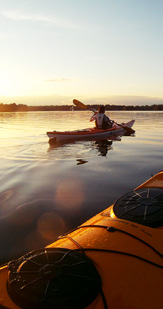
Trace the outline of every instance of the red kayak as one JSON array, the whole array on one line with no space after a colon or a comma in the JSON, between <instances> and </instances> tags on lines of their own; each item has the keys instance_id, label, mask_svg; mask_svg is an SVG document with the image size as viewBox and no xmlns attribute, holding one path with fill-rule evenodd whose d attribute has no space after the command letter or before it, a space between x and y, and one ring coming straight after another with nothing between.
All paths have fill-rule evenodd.
<instances>
[{"instance_id":1,"label":"red kayak","mask_svg":"<svg viewBox=\"0 0 163 309\"><path fill-rule=\"evenodd\" d=\"M50 141L52 140L55 142L62 142L70 140L87 140L102 139L106 139L111 135L115 135L121 133L127 132L131 134L132 133L134 133L134 131L135 130L131 129L134 124L135 120L132 120L126 123L122 123L120 124L114 123L112 127L108 129L104 130L103 129L91 128L81 130L69 131L57 131L47 132L47 136L49 137Z\"/></svg>"}]
</instances>

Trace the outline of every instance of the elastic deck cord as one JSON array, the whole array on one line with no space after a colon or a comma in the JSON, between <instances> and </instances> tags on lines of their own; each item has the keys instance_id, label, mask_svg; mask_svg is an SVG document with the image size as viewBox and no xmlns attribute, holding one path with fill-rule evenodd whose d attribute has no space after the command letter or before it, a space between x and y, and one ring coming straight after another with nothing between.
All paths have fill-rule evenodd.
<instances>
[{"instance_id":1,"label":"elastic deck cord","mask_svg":"<svg viewBox=\"0 0 163 309\"><path fill-rule=\"evenodd\" d=\"M127 235L139 241L147 246L151 249L161 257L163 256L161 253L152 246L145 241L134 235L133 235L130 233L117 228L111 226L109 227L101 225L82 225L84 226L80 226L71 231L64 234L59 237L59 239L62 238L69 236L67 235L73 232L82 228L101 228L105 229L109 232L115 232L117 231ZM70 235L69 237L71 238ZM80 246L79 243L78 245Z\"/></svg>"},{"instance_id":2,"label":"elastic deck cord","mask_svg":"<svg viewBox=\"0 0 163 309\"><path fill-rule=\"evenodd\" d=\"M98 251L110 253L120 254L125 255L136 258L143 261L153 265L160 268L163 268L161 265L155 263L143 258L133 254L123 252L112 250L104 249L88 248L84 248L75 240L70 236L69 237L69 233L70 233L77 230L81 228L101 228L105 229L109 232L113 232L117 231L125 234L141 242L150 248L160 256L162 257L162 256L154 247L150 245L146 242L135 236L127 232L120 229L118 229L114 227L110 227L98 225L82 225L84 226L80 226L77 228L68 233L66 233L63 235L59 237L59 239L64 238L66 238L73 242L78 248L77 251L81 250L82 254L85 254L86 251ZM108 304L107 306L106 298L102 289L101 289L100 293L101 293L104 309L108 309ZM92 262L94 263L93 260Z\"/></svg>"}]
</instances>

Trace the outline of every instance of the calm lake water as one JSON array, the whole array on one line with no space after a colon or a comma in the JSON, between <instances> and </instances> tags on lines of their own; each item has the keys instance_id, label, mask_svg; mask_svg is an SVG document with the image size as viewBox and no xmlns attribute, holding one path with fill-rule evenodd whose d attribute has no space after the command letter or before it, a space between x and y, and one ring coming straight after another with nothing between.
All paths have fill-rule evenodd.
<instances>
[{"instance_id":1,"label":"calm lake water","mask_svg":"<svg viewBox=\"0 0 163 309\"><path fill-rule=\"evenodd\" d=\"M79 225L97 213L111 205L117 198L138 186L152 175L163 169L163 112L109 112L110 118L118 122L124 122L132 119L136 120L134 127L136 133L132 136L119 136L114 140L104 143L93 141L81 141L50 147L45 131L82 129L93 126L89 121L91 114L90 110L80 112L45 112L11 113L0 113L0 139L1 143L0 154L0 246L0 264L19 256L31 250L39 248L55 240L58 236Z\"/></svg>"}]
</instances>

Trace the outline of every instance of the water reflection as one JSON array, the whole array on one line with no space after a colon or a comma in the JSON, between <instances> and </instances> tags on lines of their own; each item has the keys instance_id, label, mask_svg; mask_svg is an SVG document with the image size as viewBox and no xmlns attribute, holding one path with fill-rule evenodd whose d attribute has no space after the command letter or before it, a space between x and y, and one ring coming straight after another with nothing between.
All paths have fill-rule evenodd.
<instances>
[{"instance_id":1,"label":"water reflection","mask_svg":"<svg viewBox=\"0 0 163 309\"><path fill-rule=\"evenodd\" d=\"M121 141L122 136L130 136L134 137L134 134L125 133L121 133L121 135L112 135L108 137L108 139L104 138L106 139L97 138L92 140L90 139L74 141L71 140L62 142L58 142L50 140L49 146L50 146L47 151L56 159L57 157L61 159L62 157L71 156L71 158L75 156L79 156L81 157L76 160L77 161L77 165L81 165L87 163L88 161L88 154L89 152L92 158L92 150L95 154L95 149L98 156L106 157L109 150L113 150L112 146L114 142ZM87 158L82 157L86 154L87 154Z\"/></svg>"},{"instance_id":2,"label":"water reflection","mask_svg":"<svg viewBox=\"0 0 163 309\"><path fill-rule=\"evenodd\" d=\"M55 204L55 203L52 197L48 199L46 198L34 199L30 201L27 201L22 204L18 204L13 202L12 209L5 214L0 214L0 234L4 236L0 238L1 253L0 258L1 264L25 253L36 248L42 247L58 237L61 234L65 233L69 229L68 225L68 221L65 219L63 211L64 210L60 211ZM12 200L9 202L12 203Z\"/></svg>"},{"instance_id":3,"label":"water reflection","mask_svg":"<svg viewBox=\"0 0 163 309\"><path fill-rule=\"evenodd\" d=\"M82 165L88 162L87 160L79 159L75 160L77 161L77 165Z\"/></svg>"},{"instance_id":4,"label":"water reflection","mask_svg":"<svg viewBox=\"0 0 163 309\"><path fill-rule=\"evenodd\" d=\"M106 156L108 152L108 150L111 150L112 149L112 145L113 141L103 140L99 141L97 141L95 142L96 148L101 156Z\"/></svg>"},{"instance_id":5,"label":"water reflection","mask_svg":"<svg viewBox=\"0 0 163 309\"><path fill-rule=\"evenodd\" d=\"M49 182L48 187L46 187L43 179L38 190L38 194L33 197L31 184L27 183L31 190L30 191L31 195L25 196L21 199L16 197L15 195L21 195L21 191L23 190L23 185L19 187L19 193L14 187L9 190L6 190L0 193L0 248L1 246L0 265L1 264L11 259L19 256L29 251L46 245L53 241L60 235L71 229L72 225L72 221L79 220L83 214L82 209L86 202L86 197L85 188L82 180L71 171L70 175L66 175L62 180L57 173L57 180L55 183L56 175L50 176L50 168L49 171ZM44 191L42 185L44 182ZM78 223L73 225L78 225Z\"/></svg>"}]
</instances>

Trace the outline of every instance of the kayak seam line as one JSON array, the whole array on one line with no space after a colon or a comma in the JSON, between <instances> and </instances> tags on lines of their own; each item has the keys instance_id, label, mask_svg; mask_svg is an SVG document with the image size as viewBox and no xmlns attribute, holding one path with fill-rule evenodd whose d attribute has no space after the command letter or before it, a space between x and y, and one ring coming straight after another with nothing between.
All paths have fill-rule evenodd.
<instances>
[{"instance_id":1,"label":"kayak seam line","mask_svg":"<svg viewBox=\"0 0 163 309\"><path fill-rule=\"evenodd\" d=\"M163 266L159 264L157 264L153 262L139 256L132 254L124 252L122 252L114 250L105 249L91 248L83 248L84 251L100 251L104 252L113 253L125 255L137 258L138 259L153 265L159 268L163 268Z\"/></svg>"},{"instance_id":2,"label":"kayak seam line","mask_svg":"<svg viewBox=\"0 0 163 309\"><path fill-rule=\"evenodd\" d=\"M133 257L138 258L138 259L153 265L160 268L163 268L163 266L159 264L155 263L144 258L137 255L132 254L125 252L118 251L114 250L107 249L93 248L84 248L76 241L71 237L69 236L65 236L63 237L67 238L71 241L78 247L80 248L75 250L78 251L80 250L84 255L85 253L85 251L96 251L107 252L120 254L129 256Z\"/></svg>"},{"instance_id":3,"label":"kayak seam line","mask_svg":"<svg viewBox=\"0 0 163 309\"><path fill-rule=\"evenodd\" d=\"M118 231L125 234L138 240L150 248L155 252L161 257L163 256L163 255L152 246L147 243L147 242L136 236L131 234L131 233L124 231L120 229L118 229L114 227L111 227L113 226L108 227L104 225L90 225L90 226L88 225L87 227L97 227L95 226L105 228L107 228L105 229L109 232L114 232ZM114 230L109 230L112 229Z\"/></svg>"},{"instance_id":4,"label":"kayak seam line","mask_svg":"<svg viewBox=\"0 0 163 309\"><path fill-rule=\"evenodd\" d=\"M163 255L152 246L150 245L145 241L136 236L131 234L131 233L124 231L120 229L114 228L116 227L108 226L110 227L103 225L93 225L89 224L91 225L83 225L79 226L75 229L71 230L70 232L66 233L58 238L60 239L64 237L70 238L73 239L67 234L69 234L76 231L77 230L79 230L81 228L89 228L87 227L95 228L95 227L99 228L103 228L107 230L109 232L114 232L118 231L136 239L142 243L144 244L151 249L161 257L163 256ZM79 247L80 245L75 241L74 239L74 243L78 244Z\"/></svg>"}]
</instances>

